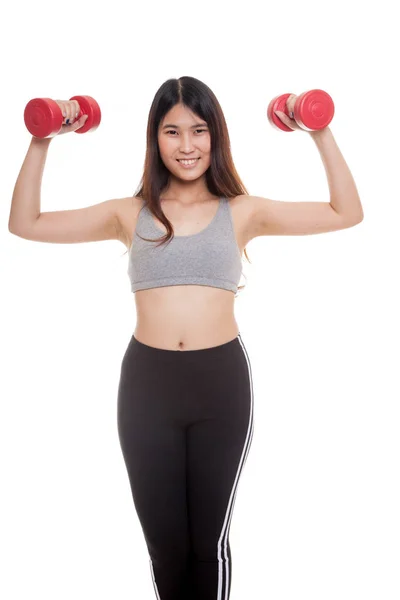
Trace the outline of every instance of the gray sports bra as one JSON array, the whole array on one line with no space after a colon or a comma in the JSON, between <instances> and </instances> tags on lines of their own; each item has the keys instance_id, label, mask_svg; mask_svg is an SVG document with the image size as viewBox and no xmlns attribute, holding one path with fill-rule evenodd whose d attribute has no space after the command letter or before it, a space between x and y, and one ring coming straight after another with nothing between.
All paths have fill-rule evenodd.
<instances>
[{"instance_id":1,"label":"gray sports bra","mask_svg":"<svg viewBox=\"0 0 400 600\"><path fill-rule=\"evenodd\" d=\"M129 251L128 271L132 293L144 289L177 285L201 285L222 288L236 293L242 270L242 263L240 251L236 241L229 199L221 195L217 212L210 224L198 233L186 236L176 236L169 242L156 247L161 242L148 242L141 239L137 234L150 239L158 239L164 233L154 222L152 214L145 204L144 199L139 213L131 247Z\"/></svg>"}]
</instances>

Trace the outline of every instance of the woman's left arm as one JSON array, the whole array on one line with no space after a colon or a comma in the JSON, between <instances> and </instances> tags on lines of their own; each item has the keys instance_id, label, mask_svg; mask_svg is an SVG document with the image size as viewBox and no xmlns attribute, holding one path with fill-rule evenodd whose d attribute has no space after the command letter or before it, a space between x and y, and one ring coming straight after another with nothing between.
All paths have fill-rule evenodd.
<instances>
[{"instance_id":1,"label":"woman's left arm","mask_svg":"<svg viewBox=\"0 0 400 600\"><path fill-rule=\"evenodd\" d=\"M357 222L363 220L364 215L359 195L353 177L329 127L324 128L323 130L308 132L311 137L314 141L319 151L325 170L327 177L330 195L330 204L335 211L347 220Z\"/></svg>"}]
</instances>

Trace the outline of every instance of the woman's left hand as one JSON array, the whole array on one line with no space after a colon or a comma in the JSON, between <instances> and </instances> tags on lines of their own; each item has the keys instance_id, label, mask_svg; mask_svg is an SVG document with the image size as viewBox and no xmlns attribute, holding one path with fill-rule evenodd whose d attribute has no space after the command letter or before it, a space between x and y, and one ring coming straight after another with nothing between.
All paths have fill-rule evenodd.
<instances>
[{"instance_id":1,"label":"woman's left hand","mask_svg":"<svg viewBox=\"0 0 400 600\"><path fill-rule=\"evenodd\" d=\"M298 125L294 119L294 107L297 97L295 94L291 94L287 99L286 104L290 116L288 117L285 112L279 111L274 111L278 117L285 125L293 130L308 131L302 128Z\"/></svg>"}]
</instances>

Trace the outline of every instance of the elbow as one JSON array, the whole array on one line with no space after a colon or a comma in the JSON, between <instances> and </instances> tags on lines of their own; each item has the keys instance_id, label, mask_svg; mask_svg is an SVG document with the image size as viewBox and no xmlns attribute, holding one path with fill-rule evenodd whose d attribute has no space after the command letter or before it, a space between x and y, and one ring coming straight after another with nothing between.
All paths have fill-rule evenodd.
<instances>
[{"instance_id":1,"label":"elbow","mask_svg":"<svg viewBox=\"0 0 400 600\"><path fill-rule=\"evenodd\" d=\"M356 221L355 225L356 223L356 225L362 222L364 218L364 213L361 213L361 214Z\"/></svg>"},{"instance_id":2,"label":"elbow","mask_svg":"<svg viewBox=\"0 0 400 600\"><path fill-rule=\"evenodd\" d=\"M350 227L356 226L362 222L364 218L364 213L362 212L358 214L357 215L350 218L347 218L347 226Z\"/></svg>"},{"instance_id":3,"label":"elbow","mask_svg":"<svg viewBox=\"0 0 400 600\"><path fill-rule=\"evenodd\" d=\"M16 236L19 237L24 238L24 236L21 231L21 230L16 229L16 228L9 225L8 230L11 234Z\"/></svg>"},{"instance_id":4,"label":"elbow","mask_svg":"<svg viewBox=\"0 0 400 600\"><path fill-rule=\"evenodd\" d=\"M9 222L8 225L8 230L11 234L16 235L20 235L17 232L16 228L10 223L12 222Z\"/></svg>"},{"instance_id":5,"label":"elbow","mask_svg":"<svg viewBox=\"0 0 400 600\"><path fill-rule=\"evenodd\" d=\"M352 219L352 220L348 222L347 227L348 228L354 227L355 226L359 224L363 221L364 216L362 215L356 219Z\"/></svg>"}]
</instances>

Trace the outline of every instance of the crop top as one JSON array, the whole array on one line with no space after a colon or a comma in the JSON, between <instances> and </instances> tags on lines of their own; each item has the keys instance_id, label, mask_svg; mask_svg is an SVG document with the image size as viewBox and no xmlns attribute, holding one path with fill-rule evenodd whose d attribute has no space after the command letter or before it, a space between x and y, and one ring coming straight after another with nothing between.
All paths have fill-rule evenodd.
<instances>
[{"instance_id":1,"label":"crop top","mask_svg":"<svg viewBox=\"0 0 400 600\"><path fill-rule=\"evenodd\" d=\"M210 223L200 232L185 236L174 236L170 241L161 244L160 240L149 242L141 239L137 234L150 239L157 239L164 233L156 224L150 211L143 200L138 216L131 247L129 251L128 272L133 293L140 290L167 286L184 285L202 285L225 289L236 293L242 270L241 254L236 240L228 197L221 196L216 214Z\"/></svg>"}]
</instances>

